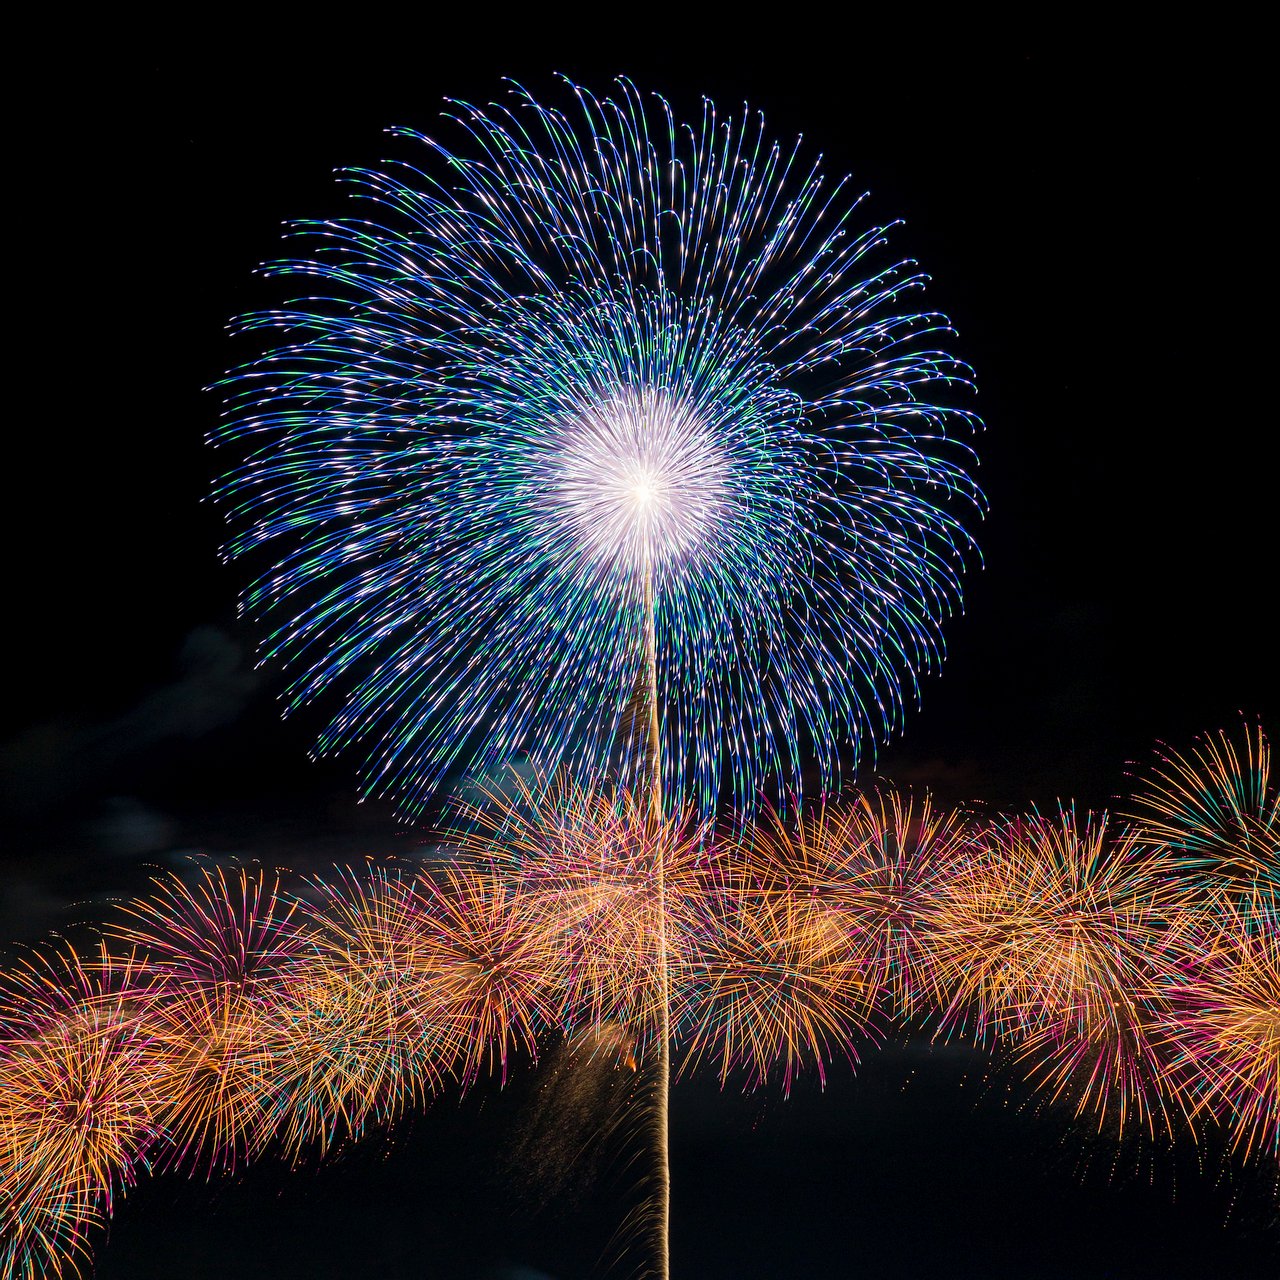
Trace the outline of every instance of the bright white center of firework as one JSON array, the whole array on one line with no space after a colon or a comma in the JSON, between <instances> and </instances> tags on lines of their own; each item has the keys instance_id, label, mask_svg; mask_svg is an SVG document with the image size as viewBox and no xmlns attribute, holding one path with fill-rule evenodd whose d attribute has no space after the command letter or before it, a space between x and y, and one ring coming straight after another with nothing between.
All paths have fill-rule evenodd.
<instances>
[{"instance_id":1,"label":"bright white center of firework","mask_svg":"<svg viewBox=\"0 0 1280 1280\"><path fill-rule=\"evenodd\" d=\"M555 501L577 539L598 557L626 565L642 565L646 555L655 563L685 558L705 539L724 514L727 504L725 453L693 411L664 392L628 388L600 401L560 424L553 438L552 489Z\"/></svg>"}]
</instances>

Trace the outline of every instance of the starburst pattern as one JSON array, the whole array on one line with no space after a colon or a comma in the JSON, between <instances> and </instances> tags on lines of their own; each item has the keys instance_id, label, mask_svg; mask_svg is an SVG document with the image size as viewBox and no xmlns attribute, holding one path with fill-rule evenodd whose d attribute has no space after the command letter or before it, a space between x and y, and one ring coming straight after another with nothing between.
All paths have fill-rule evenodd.
<instances>
[{"instance_id":1,"label":"starburst pattern","mask_svg":"<svg viewBox=\"0 0 1280 1280\"><path fill-rule=\"evenodd\" d=\"M1198 876L1206 891L1234 899L1237 904L1260 895L1280 903L1280 788L1271 781L1271 747L1260 724L1243 723L1236 732L1223 730L1201 736L1189 752L1168 750L1142 774L1129 808L1134 820L1143 826L1150 838L1167 846L1183 869Z\"/></svg>"},{"instance_id":2,"label":"starburst pattern","mask_svg":"<svg viewBox=\"0 0 1280 1280\"><path fill-rule=\"evenodd\" d=\"M786 1093L803 1069L815 1070L825 1082L827 1062L838 1055L857 1065L859 1041L870 1031L874 996L864 963L847 932L847 919L835 906L815 897L761 893L737 884L721 897L714 920L688 964L688 983L676 1005L677 1022L687 1027L686 1070L708 1062L724 1083L734 1072L743 1071L750 1088L778 1077Z\"/></svg>"},{"instance_id":3,"label":"starburst pattern","mask_svg":"<svg viewBox=\"0 0 1280 1280\"><path fill-rule=\"evenodd\" d=\"M983 852L941 883L932 921L941 988L952 993L943 1015L943 1025L967 1025L1016 1045L1016 1054L1053 1097L1072 1098L1078 1115L1090 1110L1124 1127L1131 1117L1151 1130L1163 1119L1162 1065L1153 1030L1163 1008L1171 958L1167 930L1186 902L1168 860L1131 831L1112 832L1106 815L1079 814L1069 807L1050 817L1036 813L991 825L983 838Z\"/></svg>"},{"instance_id":4,"label":"starburst pattern","mask_svg":"<svg viewBox=\"0 0 1280 1280\"><path fill-rule=\"evenodd\" d=\"M514 1050L536 1054L536 1036L550 1023L552 967L545 938L534 926L536 918L527 911L523 886L508 877L500 861L477 857L446 865L436 875L419 880L422 913L431 942L437 951L442 1014L449 1040L455 1047L455 1067L465 1087L486 1070L505 1076Z\"/></svg>"},{"instance_id":5,"label":"starburst pattern","mask_svg":"<svg viewBox=\"0 0 1280 1280\"><path fill-rule=\"evenodd\" d=\"M168 1093L160 1060L143 1024L155 987L133 957L114 957L101 947L84 960L68 947L35 953L7 975L0 1003L6 1030L0 1048L0 1254L5 1276L55 1275L86 1249L87 1236L110 1215L115 1194L132 1184L162 1132L161 1116Z\"/></svg>"},{"instance_id":6,"label":"starburst pattern","mask_svg":"<svg viewBox=\"0 0 1280 1280\"><path fill-rule=\"evenodd\" d=\"M280 992L279 1022L289 1030L267 1069L275 1132L290 1153L320 1152L360 1134L372 1124L387 1124L412 1105L422 1105L443 1083L447 1065L461 1051L445 1015L440 952L422 916L422 905L411 870L377 867L313 882L299 910L299 922L313 948Z\"/></svg>"},{"instance_id":7,"label":"starburst pattern","mask_svg":"<svg viewBox=\"0 0 1280 1280\"><path fill-rule=\"evenodd\" d=\"M240 452L219 492L233 529L227 551L258 566L243 604L270 629L262 656L288 671L287 705L322 699L332 714L318 749L363 743L370 787L417 815L448 776L472 765L488 777L525 755L543 775L597 776L610 762L643 661L637 641L645 573L653 576L665 794L709 814L723 797L745 815L769 778L796 793L807 742L824 781L899 725L921 671L936 666L983 497L969 474L974 416L949 402L970 371L935 346L948 322L910 304L926 280L913 262L883 256L888 227L861 225L848 179L831 182L801 152L771 143L759 118L723 119L709 103L693 127L622 80L613 98L574 89L567 109L543 106L518 89L509 105L451 107L440 140L402 129L417 156L344 174L361 206L356 216L295 224L301 252L267 270L305 283L308 299L245 318L244 331L281 333L283 342L224 382L228 413L214 440Z\"/></svg>"},{"instance_id":8,"label":"starburst pattern","mask_svg":"<svg viewBox=\"0 0 1280 1280\"><path fill-rule=\"evenodd\" d=\"M241 867L233 871L217 865L201 867L191 879L173 875L157 882L151 896L127 907L109 926L107 935L143 952L158 988L146 1011L145 1034L161 1060L169 1104L163 1113L169 1140L164 1153L167 1161L211 1174L238 1166L272 1136L273 1121L264 1084L291 1029L281 1020L279 996L287 975L308 951L306 939L292 925L293 904L282 895L279 875Z\"/></svg>"},{"instance_id":9,"label":"starburst pattern","mask_svg":"<svg viewBox=\"0 0 1280 1280\"><path fill-rule=\"evenodd\" d=\"M508 799L494 798L470 814L459 845L498 860L522 889L531 929L546 938L559 999L556 1021L565 1030L616 1022L642 1041L654 1033L662 950L676 966L695 946L724 867L707 830L691 811L679 819L655 819L646 800L628 791L601 791L561 780L548 789L520 784Z\"/></svg>"},{"instance_id":10,"label":"starburst pattern","mask_svg":"<svg viewBox=\"0 0 1280 1280\"><path fill-rule=\"evenodd\" d=\"M1228 1127L1233 1145L1245 1156L1280 1159L1280 911L1272 898L1219 912L1204 912L1180 933L1186 961L1172 991L1173 1011L1165 1023L1177 1075L1197 1114L1216 1116Z\"/></svg>"},{"instance_id":11,"label":"starburst pattern","mask_svg":"<svg viewBox=\"0 0 1280 1280\"><path fill-rule=\"evenodd\" d=\"M806 896L820 899L843 917L843 928L858 955L872 998L885 1014L909 1016L937 1002L931 916L942 879L956 877L960 861L975 854L972 822L962 812L939 810L927 794L919 797L888 785L861 791L849 804L817 806L795 823L778 813L757 826L747 841L739 841L728 856L746 880L771 896Z\"/></svg>"}]
</instances>

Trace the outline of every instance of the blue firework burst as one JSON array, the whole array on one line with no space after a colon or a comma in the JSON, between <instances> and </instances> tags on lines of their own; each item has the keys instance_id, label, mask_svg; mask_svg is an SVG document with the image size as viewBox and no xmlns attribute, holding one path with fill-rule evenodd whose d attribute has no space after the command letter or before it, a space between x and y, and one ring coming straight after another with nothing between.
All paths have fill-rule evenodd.
<instances>
[{"instance_id":1,"label":"blue firework burst","mask_svg":"<svg viewBox=\"0 0 1280 1280\"><path fill-rule=\"evenodd\" d=\"M944 316L911 308L926 276L883 252L889 227L857 225L858 195L767 137L761 118L721 119L709 102L696 126L678 124L668 104L621 81L611 98L568 87L565 110L541 105L521 89L484 111L454 102L441 124L453 143L395 129L413 156L341 173L360 205L353 216L291 225L302 252L264 270L305 281L308 297L241 319L243 330L275 333L271 349L224 380L227 411L214 441L240 450L219 491L233 529L226 552L255 564L243 607L266 624L262 658L283 665L290 708L322 696L331 713L317 749L363 748L369 788L416 815L450 775L528 760L541 773L599 774L615 755L642 672L641 621L646 577L654 599L664 792L709 810L725 799L745 813L765 790L797 794L809 762L823 785L893 731L942 653L941 625L955 608L983 497L971 474L974 414L942 402L971 387L969 368L933 345L950 329Z\"/></svg>"}]
</instances>

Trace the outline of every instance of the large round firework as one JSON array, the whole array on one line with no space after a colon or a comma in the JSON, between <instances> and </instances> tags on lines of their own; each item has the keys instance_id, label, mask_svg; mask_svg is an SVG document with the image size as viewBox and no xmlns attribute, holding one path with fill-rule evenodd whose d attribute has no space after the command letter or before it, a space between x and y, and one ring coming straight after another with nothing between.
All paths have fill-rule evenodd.
<instances>
[{"instance_id":1,"label":"large round firework","mask_svg":"<svg viewBox=\"0 0 1280 1280\"><path fill-rule=\"evenodd\" d=\"M691 126L623 80L611 98L572 89L564 109L542 105L517 88L507 105L451 107L440 139L398 129L406 157L343 174L359 205L348 217L294 224L298 254L266 270L301 282L306 297L244 319L242 329L277 334L275 345L226 379L227 415L214 440L239 453L219 491L232 527L227 553L255 566L243 606L266 625L263 659L283 665L289 708L319 699L331 714L317 749L363 748L369 789L392 797L408 817L421 811L444 781L470 765L486 773L524 755L545 775L596 776L616 758L645 680L644 616L654 617L663 789L677 804L754 806L767 782L792 795L810 758L825 783L899 725L921 672L936 666L983 497L969 473L975 416L946 402L970 384L968 368L936 347L947 319L913 308L926 276L884 251L888 227L864 221L848 179L829 181L800 149L774 145L758 117L721 118L709 102Z\"/></svg>"}]
</instances>

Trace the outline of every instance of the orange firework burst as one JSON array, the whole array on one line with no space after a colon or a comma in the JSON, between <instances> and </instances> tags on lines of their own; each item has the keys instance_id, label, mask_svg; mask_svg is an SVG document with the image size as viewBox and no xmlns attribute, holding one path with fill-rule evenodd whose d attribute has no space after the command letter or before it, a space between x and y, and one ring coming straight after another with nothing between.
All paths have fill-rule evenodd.
<instances>
[{"instance_id":1,"label":"orange firework burst","mask_svg":"<svg viewBox=\"0 0 1280 1280\"><path fill-rule=\"evenodd\" d=\"M295 904L282 894L279 873L237 867L233 872L219 865L199 865L190 882L176 873L156 881L153 896L125 907L122 919L109 926L106 933L143 952L151 971L180 982L197 981L231 985L247 992L287 970L306 948L306 940L289 924Z\"/></svg>"},{"instance_id":2,"label":"orange firework burst","mask_svg":"<svg viewBox=\"0 0 1280 1280\"><path fill-rule=\"evenodd\" d=\"M776 815L738 844L729 859L742 883L774 898L810 898L823 903L854 951L868 998L885 1012L911 1015L922 1010L935 994L934 962L930 953L930 913L938 884L971 848L970 830L960 813L937 811L928 795L920 799L887 786L860 794L848 805L818 807L792 826Z\"/></svg>"},{"instance_id":3,"label":"orange firework burst","mask_svg":"<svg viewBox=\"0 0 1280 1280\"><path fill-rule=\"evenodd\" d=\"M143 1012L149 1003L150 985L133 960L112 957L102 947L86 962L68 948L34 955L8 976L0 1002L7 1036L0 1048L0 1218L4 1231L4 1275L58 1274L64 1261L84 1251L87 1233L110 1214L114 1193L131 1184L160 1136L157 1059L143 1026Z\"/></svg>"},{"instance_id":4,"label":"orange firework burst","mask_svg":"<svg viewBox=\"0 0 1280 1280\"><path fill-rule=\"evenodd\" d=\"M1273 900L1267 900L1203 915L1183 934L1186 962L1173 991L1173 1009L1164 1022L1179 1077L1192 1100L1196 1114L1214 1114L1228 1127L1233 1146L1246 1157L1254 1153L1274 1159L1280 1156L1280 915Z\"/></svg>"},{"instance_id":5,"label":"orange firework burst","mask_svg":"<svg viewBox=\"0 0 1280 1280\"><path fill-rule=\"evenodd\" d=\"M1260 725L1241 725L1240 747L1227 731L1203 735L1187 755L1169 751L1150 769L1130 803L1132 816L1152 838L1168 847L1179 867L1200 875L1211 896L1225 896L1238 902L1264 896L1280 902L1280 789L1271 783L1271 747Z\"/></svg>"},{"instance_id":6,"label":"orange firework burst","mask_svg":"<svg viewBox=\"0 0 1280 1280\"><path fill-rule=\"evenodd\" d=\"M824 1081L826 1063L837 1046L854 1062L853 1035L864 1028L871 1011L872 995L864 965L854 944L847 907L845 816L824 807L805 817L793 830L780 815L772 814L764 826L739 833L721 855L730 875L705 903L701 928L690 935L677 994L676 1023L687 1030L686 1071L709 1060L724 1083L735 1069L745 1071L748 1088L764 1084L780 1069L784 1092L803 1068L813 1066Z\"/></svg>"},{"instance_id":7,"label":"orange firework burst","mask_svg":"<svg viewBox=\"0 0 1280 1280\"><path fill-rule=\"evenodd\" d=\"M435 959L440 1045L453 1047L448 1067L458 1073L465 1088L486 1070L497 1070L505 1077L513 1050L536 1054L536 1034L550 1022L556 959L525 891L501 863L475 854L463 857L418 882L414 891Z\"/></svg>"},{"instance_id":8,"label":"orange firework burst","mask_svg":"<svg viewBox=\"0 0 1280 1280\"><path fill-rule=\"evenodd\" d=\"M1168 858L1130 831L1111 837L1105 814L1080 817L1069 808L1050 820L1038 814L993 825L986 836L984 855L966 862L940 886L933 917L942 986L951 991L943 1026L956 1026L974 1015L978 1031L1018 1041L1017 1056L1053 1097L1075 1096L1076 1114L1112 1115L1122 1129L1132 1114L1153 1132L1157 1116L1165 1117L1165 1083L1153 1033L1154 1022L1166 1007L1165 983L1171 962L1167 926L1181 902L1170 879Z\"/></svg>"},{"instance_id":9,"label":"orange firework burst","mask_svg":"<svg viewBox=\"0 0 1280 1280\"><path fill-rule=\"evenodd\" d=\"M164 1121L172 1142L171 1159L193 1168L233 1168L268 1138L272 1118L263 1084L290 1031L280 1016L279 991L285 975L303 958L308 947L303 935L289 925L293 906L281 896L278 876L263 871L227 873L222 867L203 867L191 884L176 876L158 882L153 896L129 907L110 932L143 952L157 986L147 1007L144 1030L163 1061Z\"/></svg>"},{"instance_id":10,"label":"orange firework burst","mask_svg":"<svg viewBox=\"0 0 1280 1280\"><path fill-rule=\"evenodd\" d=\"M0 1257L6 1274L35 1278L73 1270L139 1168L159 1162L212 1173L277 1146L293 1157L328 1150L428 1099L451 1077L467 1088L486 1070L506 1074L514 1054L537 1057L540 1033L566 1031L574 1047L637 1070L648 1053L664 1098L672 1042L683 1040L685 1070L709 1063L723 1082L740 1070L751 1088L777 1078L788 1092L798 1074L842 1056L857 1065L860 1042L891 1016L940 1011L942 1034L968 1025L1003 1042L1050 1098L1150 1133L1177 1113L1218 1118L1241 1156L1280 1156L1280 910L1274 890L1276 813L1261 733L1240 757L1223 738L1208 739L1192 763L1168 764L1141 826L1118 829L1073 809L981 824L887 786L789 822L776 815L717 841L690 814L662 819L648 797L574 786L524 787L469 811L438 866L347 871L290 899L274 874L211 867L158 881L150 897L125 909L87 960L64 947L34 954L0 986ZM1231 885L1201 893L1202 872Z\"/></svg>"},{"instance_id":11,"label":"orange firework burst","mask_svg":"<svg viewBox=\"0 0 1280 1280\"><path fill-rule=\"evenodd\" d=\"M705 918L705 904L715 883L716 860L707 842L707 831L691 817L660 820L652 815L647 798L562 784L540 797L521 786L512 800L498 800L472 815L472 829L462 844L494 856L520 890L523 905L530 913L528 928L543 937L559 996L558 1021L568 1029L610 1022L625 1025L642 1038L653 1033L662 947L671 965L690 949L686 940Z\"/></svg>"},{"instance_id":12,"label":"orange firework burst","mask_svg":"<svg viewBox=\"0 0 1280 1280\"><path fill-rule=\"evenodd\" d=\"M928 794L921 799L888 787L861 794L846 815L843 832L849 878L849 909L855 921L855 940L882 1003L902 1016L913 1016L937 1001L936 961L932 953L932 910L941 881L956 874L964 858L973 855L972 827L959 812L936 810Z\"/></svg>"},{"instance_id":13,"label":"orange firework burst","mask_svg":"<svg viewBox=\"0 0 1280 1280\"><path fill-rule=\"evenodd\" d=\"M311 938L312 950L280 992L279 1017L290 1032L270 1068L269 1093L278 1120L277 1133L292 1154L314 1143L322 1153L340 1138L358 1134L372 1117L384 1123L425 1098L441 1084L441 1062L457 1057L458 1047L446 1034L439 950L410 877L384 869L370 869L366 874L342 873L331 883L315 882L312 900L303 907L301 924Z\"/></svg>"},{"instance_id":14,"label":"orange firework burst","mask_svg":"<svg viewBox=\"0 0 1280 1280\"><path fill-rule=\"evenodd\" d=\"M723 1083L736 1067L746 1071L749 1087L765 1083L780 1067L785 1092L803 1067L811 1064L825 1082L825 1064L836 1050L857 1063L856 1041L867 1029L872 1010L872 993L864 962L851 943L843 914L824 900L756 892L737 885L723 892L718 917L684 965L685 977L677 1002L677 1021L688 1028L687 1067L711 1060Z\"/></svg>"}]
</instances>

